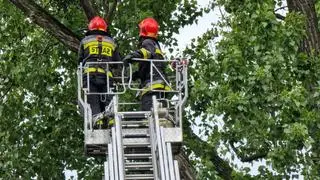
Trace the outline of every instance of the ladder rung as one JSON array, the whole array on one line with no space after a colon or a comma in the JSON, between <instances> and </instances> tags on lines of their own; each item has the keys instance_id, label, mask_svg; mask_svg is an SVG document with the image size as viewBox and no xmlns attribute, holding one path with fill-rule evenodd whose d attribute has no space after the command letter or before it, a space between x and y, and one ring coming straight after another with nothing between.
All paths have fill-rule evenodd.
<instances>
[{"instance_id":1,"label":"ladder rung","mask_svg":"<svg viewBox=\"0 0 320 180\"><path fill-rule=\"evenodd\" d=\"M136 112L117 112L123 116L123 118L144 118L148 117L146 116L152 112L149 111L140 111Z\"/></svg>"},{"instance_id":2,"label":"ladder rung","mask_svg":"<svg viewBox=\"0 0 320 180\"><path fill-rule=\"evenodd\" d=\"M124 134L138 134L136 133L141 134L148 134L149 130L148 128L132 128L128 129L123 129L122 132Z\"/></svg>"},{"instance_id":3,"label":"ladder rung","mask_svg":"<svg viewBox=\"0 0 320 180\"><path fill-rule=\"evenodd\" d=\"M138 125L145 125L145 126L149 125L149 122L145 120L141 120L143 121L122 121L122 124L125 125L131 124Z\"/></svg>"},{"instance_id":4,"label":"ladder rung","mask_svg":"<svg viewBox=\"0 0 320 180\"><path fill-rule=\"evenodd\" d=\"M123 134L123 138L141 138L150 137L150 135L148 134L134 133L130 134Z\"/></svg>"},{"instance_id":5,"label":"ladder rung","mask_svg":"<svg viewBox=\"0 0 320 180\"><path fill-rule=\"evenodd\" d=\"M124 144L131 143L150 143L150 138L148 137L140 138L142 137L138 138L123 138L123 142Z\"/></svg>"},{"instance_id":6,"label":"ladder rung","mask_svg":"<svg viewBox=\"0 0 320 180\"><path fill-rule=\"evenodd\" d=\"M133 171L137 172L146 171L153 171L153 166L151 165L141 165L137 166L127 166L125 167L125 171L129 172L133 172Z\"/></svg>"},{"instance_id":7,"label":"ladder rung","mask_svg":"<svg viewBox=\"0 0 320 180\"><path fill-rule=\"evenodd\" d=\"M128 174L130 175L126 175L126 179L129 180L145 179L154 179L154 175L152 174Z\"/></svg>"},{"instance_id":8,"label":"ladder rung","mask_svg":"<svg viewBox=\"0 0 320 180\"><path fill-rule=\"evenodd\" d=\"M150 131L146 128L142 128L144 129L123 129L122 133L124 138L143 138L150 137L149 132Z\"/></svg>"},{"instance_id":9,"label":"ladder rung","mask_svg":"<svg viewBox=\"0 0 320 180\"><path fill-rule=\"evenodd\" d=\"M127 162L126 161L125 166L127 167L131 166L129 167L134 166L138 167L143 166L151 166L152 168L152 162Z\"/></svg>"},{"instance_id":10,"label":"ladder rung","mask_svg":"<svg viewBox=\"0 0 320 180\"><path fill-rule=\"evenodd\" d=\"M148 154L150 153L146 154L124 154L125 158L128 159L139 159L152 158L152 154Z\"/></svg>"},{"instance_id":11,"label":"ladder rung","mask_svg":"<svg viewBox=\"0 0 320 180\"><path fill-rule=\"evenodd\" d=\"M122 127L125 128L145 128L149 126L146 124L123 124Z\"/></svg>"},{"instance_id":12,"label":"ladder rung","mask_svg":"<svg viewBox=\"0 0 320 180\"><path fill-rule=\"evenodd\" d=\"M146 154L124 154L124 156L129 157L150 157L153 155L148 153Z\"/></svg>"},{"instance_id":13,"label":"ladder rung","mask_svg":"<svg viewBox=\"0 0 320 180\"><path fill-rule=\"evenodd\" d=\"M126 143L122 145L125 147L151 147L150 143L146 142L148 143Z\"/></svg>"}]
</instances>

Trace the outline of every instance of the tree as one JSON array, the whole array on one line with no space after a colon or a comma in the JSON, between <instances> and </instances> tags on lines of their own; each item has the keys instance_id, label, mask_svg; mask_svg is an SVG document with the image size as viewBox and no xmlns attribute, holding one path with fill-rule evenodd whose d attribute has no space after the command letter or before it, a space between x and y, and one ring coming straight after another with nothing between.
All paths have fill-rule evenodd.
<instances>
[{"instance_id":1,"label":"tree","mask_svg":"<svg viewBox=\"0 0 320 180\"><path fill-rule=\"evenodd\" d=\"M165 45L173 47L177 41L171 35L178 32L178 28L197 21L204 11L211 11L217 6L225 9L227 13L220 22L186 49L185 53L191 60L191 96L188 102L191 109L185 118L185 139L187 155L196 157L194 165L199 168L198 179L211 179L220 177L224 179L240 179L247 178L264 179L288 177L292 173L300 173L309 179L314 179L320 176L319 167L320 142L319 109L319 44L318 16L320 9L320 2L301 0L287 0L288 12L285 17L275 12L276 5L283 6L282 1L221 0L214 2L206 9L198 9L194 1L163 1L162 8L158 8L158 1L84 1L55 1L9 0L0 0L0 41L0 77L1 81L0 90L0 177L6 179L21 178L28 179L35 177L61 179L64 167L77 169L80 177L87 179L97 179L101 174L101 160L83 157L82 119L78 114L75 103L75 88L76 51L88 19L97 14L103 15L109 22L112 34L116 37L124 54L133 48L128 42L136 40L137 30L135 26L141 18L151 15L159 19L162 31L161 38ZM235 161L226 160L223 156L227 151L244 162L256 162L264 159L268 166L260 165L258 175L251 175L246 168L237 167ZM191 130L197 116L203 120L198 125L207 139L202 139ZM215 52L210 49L210 44L218 35L222 38L217 44ZM216 122L222 122L222 129Z\"/></svg>"},{"instance_id":2,"label":"tree","mask_svg":"<svg viewBox=\"0 0 320 180\"><path fill-rule=\"evenodd\" d=\"M0 0L0 39L1 43L0 48L0 123L0 177L4 179L14 179L18 178L27 179L35 178L44 179L63 179L63 169L69 168L78 170L79 177L87 179L96 179L101 177L103 159L85 158L83 150L83 121L76 109L76 87L75 74L77 66L76 55L80 39L83 35L88 19L98 14L105 17L109 22L111 34L115 36L123 54L135 48L128 45L132 41L137 40L138 31L135 26L141 19L147 16L152 16L159 20L162 31L161 38L165 45L173 47L176 41L172 36L179 28L192 23L203 13L203 9L198 8L195 1L162 1L162 8L158 7L159 1L94 1L80 0L80 2L71 0L42 0L38 1L28 0Z\"/></svg>"},{"instance_id":3,"label":"tree","mask_svg":"<svg viewBox=\"0 0 320 180\"><path fill-rule=\"evenodd\" d=\"M191 110L189 114L189 119L202 118L200 125L208 141L201 141L202 152L192 151L201 157L203 163L212 167L206 175L208 177L216 172L225 179L250 178L266 179L275 178L287 178L296 173L301 174L308 179L316 179L320 176L319 157L319 120L320 116L319 109L319 34L319 2L298 0L287 0L288 12L285 17L275 12L276 6L285 6L282 1L236 1L223 0L217 1L217 5L224 8L227 13L223 15L223 19L211 30L206 33L194 43L185 52L193 61L191 73L192 88L190 102ZM243 162L258 162L262 160L266 161L267 165L260 165L258 174L253 176L248 173L250 169L238 167L232 159L228 166L234 170L220 171L211 157L220 151L231 153ZM209 47L213 39L218 36L222 38L217 44L215 52ZM221 121L218 117L222 117L222 128L217 125ZM199 147L199 142L190 142Z\"/></svg>"}]
</instances>

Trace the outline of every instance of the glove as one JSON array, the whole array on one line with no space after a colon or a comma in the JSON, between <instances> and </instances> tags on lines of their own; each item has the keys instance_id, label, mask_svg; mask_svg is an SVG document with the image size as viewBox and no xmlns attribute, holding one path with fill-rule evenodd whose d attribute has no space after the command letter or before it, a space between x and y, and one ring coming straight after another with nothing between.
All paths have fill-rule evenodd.
<instances>
[{"instance_id":1,"label":"glove","mask_svg":"<svg viewBox=\"0 0 320 180\"><path fill-rule=\"evenodd\" d=\"M176 68L176 62L174 61L172 62L171 63L171 67L174 71Z\"/></svg>"},{"instance_id":2,"label":"glove","mask_svg":"<svg viewBox=\"0 0 320 180\"><path fill-rule=\"evenodd\" d=\"M132 60L130 60L134 57L130 54L126 56L125 57L122 61L123 61L124 66L128 67L129 66L129 62L130 64Z\"/></svg>"},{"instance_id":3,"label":"glove","mask_svg":"<svg viewBox=\"0 0 320 180\"><path fill-rule=\"evenodd\" d=\"M173 61L171 62L171 67L174 70L176 69L176 66L177 66L177 62L179 65L180 59L178 58L174 60L177 60L177 61ZM177 61L178 61L178 62Z\"/></svg>"},{"instance_id":4,"label":"glove","mask_svg":"<svg viewBox=\"0 0 320 180\"><path fill-rule=\"evenodd\" d=\"M182 64L184 65L188 65L189 63L190 62L186 59L182 59Z\"/></svg>"}]
</instances>

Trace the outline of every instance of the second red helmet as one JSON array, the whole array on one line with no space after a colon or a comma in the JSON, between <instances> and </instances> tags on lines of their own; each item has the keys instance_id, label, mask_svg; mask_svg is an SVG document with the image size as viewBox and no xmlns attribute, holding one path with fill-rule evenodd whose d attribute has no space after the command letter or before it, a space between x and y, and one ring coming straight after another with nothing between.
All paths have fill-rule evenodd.
<instances>
[{"instance_id":1,"label":"second red helmet","mask_svg":"<svg viewBox=\"0 0 320 180\"><path fill-rule=\"evenodd\" d=\"M96 30L107 31L107 24L103 18L99 16L95 16L95 17L91 19L89 23L88 28L91 32L91 30Z\"/></svg>"},{"instance_id":2,"label":"second red helmet","mask_svg":"<svg viewBox=\"0 0 320 180\"><path fill-rule=\"evenodd\" d=\"M148 37L157 38L158 33L159 29L159 27L158 23L155 19L151 18L146 18L144 19L140 22L138 26L139 26L139 36L144 37Z\"/></svg>"}]
</instances>

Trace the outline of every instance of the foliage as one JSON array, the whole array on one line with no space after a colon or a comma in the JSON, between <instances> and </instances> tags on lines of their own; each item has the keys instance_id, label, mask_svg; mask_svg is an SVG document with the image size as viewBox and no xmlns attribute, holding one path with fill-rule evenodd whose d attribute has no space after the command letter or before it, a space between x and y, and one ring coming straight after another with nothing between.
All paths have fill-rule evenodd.
<instances>
[{"instance_id":1,"label":"foliage","mask_svg":"<svg viewBox=\"0 0 320 180\"><path fill-rule=\"evenodd\" d=\"M116 39L123 55L136 48L138 30L135 25L144 17L152 16L159 20L161 28L160 42L172 49L176 45L176 41L172 36L181 27L197 22L197 18L205 12L213 11L216 5L224 8L228 14L224 15L218 24L194 42L185 50L185 54L192 60L190 67L190 94L189 105L191 109L186 116L185 129L186 152L196 157L195 165L199 170L198 179L211 179L219 177L226 179L274 179L288 178L293 173L299 173L312 180L319 177L320 137L319 110L320 84L318 79L320 66L319 56L312 54L306 54L300 51L300 43L306 36L306 18L302 14L291 12L287 14L284 21L277 20L274 11L276 3L281 4L281 1L218 0L215 4L212 0L206 9L198 8L196 1L188 0L161 1L161 9L158 1L126 0L119 3L110 27L111 33ZM63 169L69 168L78 170L79 177L85 179L97 179L101 177L103 159L86 158L83 153L83 144L82 119L79 115L76 105L76 94L75 71L77 66L76 55L64 46L44 29L41 29L6 0L0 0L0 179L49 179L63 179ZM36 0L38 4L79 36L83 36L86 25L86 17L78 1L46 0ZM260 165L258 175L250 175L250 168L240 168L236 166L235 156L243 162L255 162L262 159L266 161L267 165ZM206 136L206 142L195 135L191 129L193 125L200 126L200 134ZM229 163L220 158L221 154L232 154L232 159ZM216 37L221 38L214 51L210 48ZM320 14L318 1L315 6L318 15ZM201 123L197 122L195 118L201 118Z\"/></svg>"},{"instance_id":2,"label":"foliage","mask_svg":"<svg viewBox=\"0 0 320 180\"><path fill-rule=\"evenodd\" d=\"M200 117L202 126L207 135L208 139L213 139L212 144L220 144L220 147L225 147L231 154L236 153L237 157L244 162L251 162L261 158L266 160L268 167L261 166L259 174L256 178L270 178L276 174L280 176L288 177L291 173L299 173L311 179L319 177L319 163L317 163L319 156L319 120L320 116L319 109L319 73L320 62L318 56L309 56L299 51L300 43L306 35L305 30L305 17L298 13L288 13L284 21L277 20L274 13L275 5L273 1L236 1L220 0L218 5L224 7L229 14L217 24L219 29L218 33L223 39L217 44L215 52L210 49L210 44L217 35L215 29L208 32L184 52L194 61L191 72L193 83L189 103L194 117ZM221 130L211 131L214 125L218 124L219 118L209 118L215 115L222 117L223 123ZM235 178L243 177L239 174L235 174ZM268 172L268 168L274 171Z\"/></svg>"}]
</instances>

